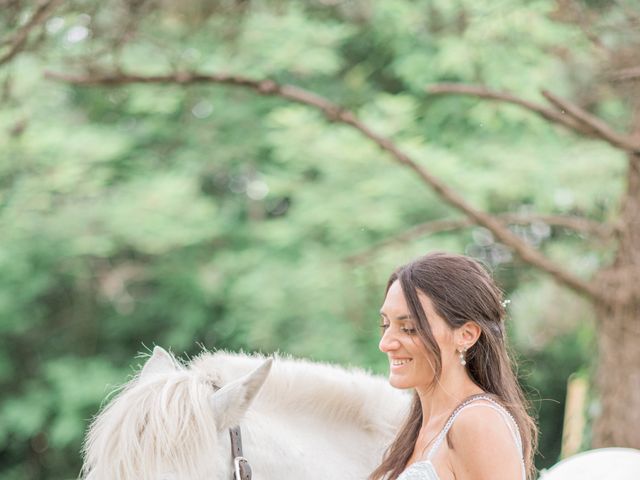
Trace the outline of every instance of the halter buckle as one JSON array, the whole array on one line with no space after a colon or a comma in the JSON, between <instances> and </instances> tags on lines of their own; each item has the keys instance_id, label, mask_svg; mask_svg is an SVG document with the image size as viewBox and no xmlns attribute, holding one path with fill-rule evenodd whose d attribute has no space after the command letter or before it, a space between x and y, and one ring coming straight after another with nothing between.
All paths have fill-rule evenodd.
<instances>
[{"instance_id":1,"label":"halter buckle","mask_svg":"<svg viewBox=\"0 0 640 480\"><path fill-rule=\"evenodd\" d=\"M242 467L245 466L250 468L248 460L242 456L235 456L234 459L234 480L246 480L251 478L250 472L245 479L242 474Z\"/></svg>"}]
</instances>

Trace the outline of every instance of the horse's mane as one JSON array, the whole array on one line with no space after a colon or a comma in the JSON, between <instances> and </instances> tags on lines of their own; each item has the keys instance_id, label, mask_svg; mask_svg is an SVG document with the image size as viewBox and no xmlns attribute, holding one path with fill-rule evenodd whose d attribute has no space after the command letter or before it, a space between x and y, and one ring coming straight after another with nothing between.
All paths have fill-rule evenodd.
<instances>
[{"instance_id":1,"label":"horse's mane","mask_svg":"<svg viewBox=\"0 0 640 480\"><path fill-rule=\"evenodd\" d=\"M347 368L331 364L314 362L276 354L272 369L255 402L255 409L283 410L289 413L303 413L329 420L356 423L358 427L368 430L389 429L396 429L399 423L389 421L389 412L381 413L384 408L395 410L405 394L392 388L385 379L359 368ZM251 371L268 357L258 354L250 355L219 351L212 353L203 353L191 362L192 370L200 371L211 376L213 381L223 385Z\"/></svg>"},{"instance_id":2,"label":"horse's mane","mask_svg":"<svg viewBox=\"0 0 640 480\"><path fill-rule=\"evenodd\" d=\"M125 385L93 421L85 439L83 447L84 461L81 478L88 480L156 480L155 472L181 472L184 476L179 478L205 478L207 462L203 461L218 442L216 428L202 428L203 425L215 426L215 420L209 400L212 391L211 387L194 377L183 367L176 365L179 369L166 375L155 375L145 380L138 375ZM178 444L185 448L174 448Z\"/></svg>"}]
</instances>

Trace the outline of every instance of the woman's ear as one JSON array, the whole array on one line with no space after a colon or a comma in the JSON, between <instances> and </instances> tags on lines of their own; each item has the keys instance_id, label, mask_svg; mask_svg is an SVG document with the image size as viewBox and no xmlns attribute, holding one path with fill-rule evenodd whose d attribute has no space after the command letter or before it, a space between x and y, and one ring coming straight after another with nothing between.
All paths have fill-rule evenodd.
<instances>
[{"instance_id":1,"label":"woman's ear","mask_svg":"<svg viewBox=\"0 0 640 480\"><path fill-rule=\"evenodd\" d=\"M454 338L455 344L457 349L465 350L471 348L477 341L482 331L480 326L475 321L469 321L454 331Z\"/></svg>"}]
</instances>

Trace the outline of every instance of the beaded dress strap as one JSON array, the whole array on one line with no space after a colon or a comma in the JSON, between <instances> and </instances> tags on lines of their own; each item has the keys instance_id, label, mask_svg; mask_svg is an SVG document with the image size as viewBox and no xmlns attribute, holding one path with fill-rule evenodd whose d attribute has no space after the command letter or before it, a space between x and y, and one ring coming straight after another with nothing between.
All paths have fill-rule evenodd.
<instances>
[{"instance_id":1,"label":"beaded dress strap","mask_svg":"<svg viewBox=\"0 0 640 480\"><path fill-rule=\"evenodd\" d=\"M433 456L444 441L448 432L459 414L466 408L476 406L487 406L501 413L507 424L513 436L519 452L523 467L524 468L522 441L518 428L517 423L511 414L505 408L492 398L485 395L480 394L469 398L457 406L452 413L427 454L427 460L430 461ZM484 400L490 402L491 405L471 405L478 400Z\"/></svg>"}]
</instances>

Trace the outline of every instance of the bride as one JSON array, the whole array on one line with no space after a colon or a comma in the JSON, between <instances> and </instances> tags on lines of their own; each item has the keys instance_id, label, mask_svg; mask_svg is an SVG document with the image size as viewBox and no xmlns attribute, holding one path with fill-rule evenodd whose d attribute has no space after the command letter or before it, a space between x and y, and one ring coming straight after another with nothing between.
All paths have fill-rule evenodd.
<instances>
[{"instance_id":1,"label":"bride","mask_svg":"<svg viewBox=\"0 0 640 480\"><path fill-rule=\"evenodd\" d=\"M381 463L370 475L369 480L525 480L534 476L533 460L538 430L527 412L526 403L513 371L507 351L504 322L505 312L501 292L481 265L469 257L444 253L432 253L401 267L388 280L386 296L381 311L382 337L378 348L388 356L390 367L389 381L393 387L415 390L411 411L394 440L386 451Z\"/></svg>"}]
</instances>

